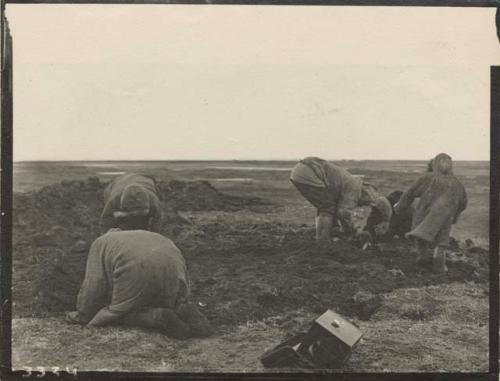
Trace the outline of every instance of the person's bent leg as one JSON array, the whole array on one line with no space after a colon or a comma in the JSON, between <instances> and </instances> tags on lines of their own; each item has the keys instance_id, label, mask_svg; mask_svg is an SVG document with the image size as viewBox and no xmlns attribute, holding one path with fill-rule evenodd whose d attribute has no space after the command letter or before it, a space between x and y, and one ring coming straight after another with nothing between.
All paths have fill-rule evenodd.
<instances>
[{"instance_id":1,"label":"person's bent leg","mask_svg":"<svg viewBox=\"0 0 500 381\"><path fill-rule=\"evenodd\" d=\"M434 250L433 257L433 272L443 275L443 274L447 273L448 269L446 265L446 252L449 247L450 234L451 230L451 223L447 223L440 229L435 238L436 246Z\"/></svg>"},{"instance_id":2,"label":"person's bent leg","mask_svg":"<svg viewBox=\"0 0 500 381\"><path fill-rule=\"evenodd\" d=\"M331 239L334 222L336 219L336 204L327 189L323 187L312 186L307 184L298 183L291 180L292 184L295 186L305 199L309 201L317 210L317 216L315 221L316 227L316 239L319 241L327 241Z\"/></svg>"},{"instance_id":3,"label":"person's bent leg","mask_svg":"<svg viewBox=\"0 0 500 381\"><path fill-rule=\"evenodd\" d=\"M429 243L419 237L412 234L411 232L405 234L405 237L411 241L414 247L410 251L411 254L415 256L415 263L420 264L428 259L428 255Z\"/></svg>"},{"instance_id":4,"label":"person's bent leg","mask_svg":"<svg viewBox=\"0 0 500 381\"><path fill-rule=\"evenodd\" d=\"M188 325L184 322L181 319L174 310L167 308L150 308L139 311L130 313L120 319L120 323L130 326L151 329L159 331L167 335L167 336L179 339L186 339L191 337L191 331Z\"/></svg>"},{"instance_id":5,"label":"person's bent leg","mask_svg":"<svg viewBox=\"0 0 500 381\"><path fill-rule=\"evenodd\" d=\"M316 217L316 240L320 242L325 242L330 240L332 236L332 232L334 221L334 216L330 213L319 211Z\"/></svg>"},{"instance_id":6,"label":"person's bent leg","mask_svg":"<svg viewBox=\"0 0 500 381\"><path fill-rule=\"evenodd\" d=\"M446 265L446 252L444 247L438 245L438 246L435 247L433 255L433 272L437 274L443 275L447 273L448 269Z\"/></svg>"},{"instance_id":7,"label":"person's bent leg","mask_svg":"<svg viewBox=\"0 0 500 381\"><path fill-rule=\"evenodd\" d=\"M417 238L415 238L416 256L415 261L416 263L420 263L425 262L427 258L428 244L427 242L421 239Z\"/></svg>"}]
</instances>

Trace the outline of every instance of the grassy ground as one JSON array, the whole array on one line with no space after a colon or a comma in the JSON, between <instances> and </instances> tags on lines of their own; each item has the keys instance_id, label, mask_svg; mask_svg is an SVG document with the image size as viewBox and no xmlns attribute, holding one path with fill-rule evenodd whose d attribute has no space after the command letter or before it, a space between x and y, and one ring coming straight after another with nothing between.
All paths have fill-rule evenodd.
<instances>
[{"instance_id":1,"label":"grassy ground","mask_svg":"<svg viewBox=\"0 0 500 381\"><path fill-rule=\"evenodd\" d=\"M245 322L239 325L219 326L216 336L201 340L176 341L155 333L117 327L109 328L81 328L65 324L60 314L47 318L14 318L13 323L13 367L18 368L44 366L73 367L80 370L173 371L263 371L258 358L266 350L276 345L287 336L306 327L317 315L298 306L294 311ZM403 287L383 295L382 307L367 322L353 319L365 336L349 362L348 370L373 372L380 371L486 371L488 364L488 297L485 284L467 283L453 283L417 288ZM210 180L217 188L229 193L256 195L280 204L279 210L267 213L235 212L185 212L199 224L218 224L225 225L278 223L294 225L312 225L315 212L288 183L288 170L294 163L250 163L234 162L180 163L33 163L16 164L14 170L14 192L24 192L67 179L82 179L96 175L105 180L123 171L149 172L162 179L179 178ZM488 245L488 192L489 180L487 163L457 163L456 172L467 188L470 204L452 233L459 240L470 238L483 247ZM383 194L395 189L406 189L425 168L425 163L371 162L346 162L345 165L375 184ZM196 258L189 257L187 265L196 267ZM224 274L224 263L220 263L221 274Z\"/></svg>"},{"instance_id":2,"label":"grassy ground","mask_svg":"<svg viewBox=\"0 0 500 381\"><path fill-rule=\"evenodd\" d=\"M251 322L237 327L220 329L217 335L211 338L182 341L168 339L156 333L120 327L104 328L82 328L65 324L62 317L39 319L34 318L14 319L13 324L13 363L15 368L46 366L84 370L123 371L179 371L202 372L218 371L257 372L265 371L258 360L264 351L278 344L294 328L303 326L317 316L298 310L296 316L283 328L273 323L281 317L277 316L258 322ZM485 289L473 284L452 284L418 289L401 289L386 295L381 308L369 321L353 320L360 328L364 335L346 370L363 372L450 371L462 370L473 371L486 371L488 363L487 355L488 349L487 296Z\"/></svg>"}]
</instances>

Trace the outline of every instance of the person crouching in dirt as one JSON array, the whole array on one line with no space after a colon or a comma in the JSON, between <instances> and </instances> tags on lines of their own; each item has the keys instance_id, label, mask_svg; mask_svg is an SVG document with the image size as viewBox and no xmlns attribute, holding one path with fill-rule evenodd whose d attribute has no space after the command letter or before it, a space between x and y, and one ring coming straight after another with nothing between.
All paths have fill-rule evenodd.
<instances>
[{"instance_id":1,"label":"person crouching in dirt","mask_svg":"<svg viewBox=\"0 0 500 381\"><path fill-rule=\"evenodd\" d=\"M148 215L152 218L151 231L159 232L162 216L159 194L155 181L152 177L131 173L117 177L104 189L104 207L100 218L101 232L105 232L111 228L116 227L116 219L126 213L130 214L132 210L138 215Z\"/></svg>"},{"instance_id":2,"label":"person crouching in dirt","mask_svg":"<svg viewBox=\"0 0 500 381\"><path fill-rule=\"evenodd\" d=\"M399 214L394 213L393 207L400 199L403 193L401 190L391 192L387 197L378 197L375 201L362 232L358 235L358 239L368 242L373 243L386 241L396 236L402 238L411 230L412 216L415 209L411 206Z\"/></svg>"},{"instance_id":3,"label":"person crouching in dirt","mask_svg":"<svg viewBox=\"0 0 500 381\"><path fill-rule=\"evenodd\" d=\"M394 207L395 214L399 214L409 207L415 198L420 198L412 220L412 230L405 235L415 242L417 253L416 263L425 261L428 247L434 248L433 257L433 271L442 274L447 273L445 250L449 245L451 226L456 223L460 214L467 208L467 196L465 188L454 175L452 169L452 158L444 153L440 153L432 161L432 171L419 178L401 197L400 201Z\"/></svg>"},{"instance_id":4,"label":"person crouching in dirt","mask_svg":"<svg viewBox=\"0 0 500 381\"><path fill-rule=\"evenodd\" d=\"M189 296L189 280L184 259L180 251L171 240L157 233L148 231L152 218L148 216L130 214L117 218L118 227L111 229L92 243L87 261L85 277L78 295L76 310L66 315L66 322L92 326L103 326L116 324L156 330L175 338L181 339L209 336L212 332L209 322L196 306L188 302Z\"/></svg>"},{"instance_id":5,"label":"person crouching in dirt","mask_svg":"<svg viewBox=\"0 0 500 381\"><path fill-rule=\"evenodd\" d=\"M333 228L340 224L345 234L354 234L355 230L352 218L352 209L358 206L371 205L377 197L377 193L374 187L349 173L346 169L316 157L307 157L299 162L293 169L290 176L291 182L304 197L317 209L316 224L316 240L321 241L327 241L331 239Z\"/></svg>"}]
</instances>

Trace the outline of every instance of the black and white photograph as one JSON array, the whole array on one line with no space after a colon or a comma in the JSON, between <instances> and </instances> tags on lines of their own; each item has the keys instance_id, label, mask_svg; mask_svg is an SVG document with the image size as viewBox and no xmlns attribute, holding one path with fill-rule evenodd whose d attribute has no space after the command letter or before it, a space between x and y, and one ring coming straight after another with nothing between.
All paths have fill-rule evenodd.
<instances>
[{"instance_id":1,"label":"black and white photograph","mask_svg":"<svg viewBox=\"0 0 500 381\"><path fill-rule=\"evenodd\" d=\"M352 373L490 373L490 171L491 67L500 64L500 47L493 7L336 6L185 4L5 4L3 88L10 88L12 111L12 369L28 373L88 372L281 373L337 372ZM3 116L9 102L2 93Z\"/></svg>"}]
</instances>

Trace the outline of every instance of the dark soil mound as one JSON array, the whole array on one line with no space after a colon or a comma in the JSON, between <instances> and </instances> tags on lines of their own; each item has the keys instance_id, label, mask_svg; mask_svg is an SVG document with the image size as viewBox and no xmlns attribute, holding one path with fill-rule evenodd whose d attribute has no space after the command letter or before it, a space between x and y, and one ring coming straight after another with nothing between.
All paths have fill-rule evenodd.
<instances>
[{"instance_id":1,"label":"dark soil mound","mask_svg":"<svg viewBox=\"0 0 500 381\"><path fill-rule=\"evenodd\" d=\"M68 309L74 306L77 291L83 278L88 250L92 241L100 235L99 226L99 217L103 207L103 190L107 184L100 182L98 178L90 178L86 181L67 181L46 187L34 192L14 195L13 232L14 298L15 302L14 313L24 315L38 315L61 309ZM218 210L233 211L244 209L251 209L255 211L265 211L274 206L258 198L241 198L220 192L205 181L180 181L176 180L168 183L160 182L161 195L164 214L163 232L167 235L175 234L178 226L191 223L177 212L181 210L188 211Z\"/></svg>"},{"instance_id":2,"label":"dark soil mound","mask_svg":"<svg viewBox=\"0 0 500 381\"><path fill-rule=\"evenodd\" d=\"M448 260L449 274L443 278L432 274L430 267L416 266L407 241L399 240L371 248L365 251L349 240L340 238L335 244L326 246L317 244L314 240L314 228L275 224L222 226L209 225L197 227L199 237L203 237L203 242L185 241L181 235L176 241L186 254L194 282L193 296L201 302L210 318L220 324L232 324L261 319L303 307L315 313L322 313L327 307L349 316L355 316L361 319L369 319L381 304L380 295L401 287L419 287L441 283L473 281L488 283L488 251L476 252L463 251Z\"/></svg>"},{"instance_id":3,"label":"dark soil mound","mask_svg":"<svg viewBox=\"0 0 500 381\"><path fill-rule=\"evenodd\" d=\"M215 188L207 181L185 181L173 180L167 183L161 182L157 185L164 200L170 200L166 204L176 210L185 211L210 211L214 210L235 211L243 209L248 209L252 211L267 211L271 204L257 197L241 196L235 196L222 193Z\"/></svg>"}]
</instances>

